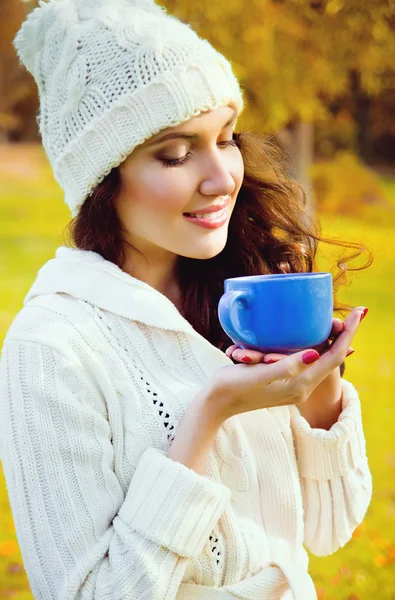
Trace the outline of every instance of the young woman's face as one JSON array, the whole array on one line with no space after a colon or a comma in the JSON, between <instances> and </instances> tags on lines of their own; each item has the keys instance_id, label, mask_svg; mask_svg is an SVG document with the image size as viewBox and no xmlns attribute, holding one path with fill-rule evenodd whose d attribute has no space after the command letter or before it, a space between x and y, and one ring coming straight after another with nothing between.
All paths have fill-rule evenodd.
<instances>
[{"instance_id":1,"label":"young woman's face","mask_svg":"<svg viewBox=\"0 0 395 600\"><path fill-rule=\"evenodd\" d=\"M199 259L207 259L215 256L223 250L227 239L229 221L244 177L244 167L241 153L232 140L236 113L232 107L226 105L216 110L203 113L178 126L165 129L135 149L120 166L121 190L115 202L115 208L127 233L127 240L149 259L154 260L156 256L162 260L168 254L170 259L177 255ZM215 221L209 221L210 228L202 226L208 222L187 219L184 213L207 213L211 207L225 205L225 215L220 226L213 228ZM164 140L169 134L173 137ZM213 213L219 216L224 213Z\"/></svg>"}]
</instances>

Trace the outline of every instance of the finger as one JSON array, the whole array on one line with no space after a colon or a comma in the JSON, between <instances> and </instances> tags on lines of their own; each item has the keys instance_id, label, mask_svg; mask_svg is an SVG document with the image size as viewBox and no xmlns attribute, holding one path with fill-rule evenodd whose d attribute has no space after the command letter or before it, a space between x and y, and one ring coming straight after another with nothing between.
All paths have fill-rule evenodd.
<instances>
[{"instance_id":1,"label":"finger","mask_svg":"<svg viewBox=\"0 0 395 600\"><path fill-rule=\"evenodd\" d=\"M317 385L327 377L332 370L341 365L346 357L349 348L356 333L365 312L364 307L356 307L350 314L344 322L344 331L338 335L337 339L332 343L330 347L312 367L306 376Z\"/></svg>"},{"instance_id":2,"label":"finger","mask_svg":"<svg viewBox=\"0 0 395 600\"><path fill-rule=\"evenodd\" d=\"M240 347L234 344L227 348L225 352L226 356L231 357L232 353L237 349Z\"/></svg>"},{"instance_id":3,"label":"finger","mask_svg":"<svg viewBox=\"0 0 395 600\"><path fill-rule=\"evenodd\" d=\"M332 341L337 338L337 337L344 329L344 322L337 318L332 318L332 327L330 333L328 337L325 341L318 345L312 347L321 354L325 352L331 345Z\"/></svg>"},{"instance_id":4,"label":"finger","mask_svg":"<svg viewBox=\"0 0 395 600\"><path fill-rule=\"evenodd\" d=\"M272 364L288 356L288 355L276 353L267 353L269 354L265 354L264 357L263 362L267 364Z\"/></svg>"},{"instance_id":5,"label":"finger","mask_svg":"<svg viewBox=\"0 0 395 600\"><path fill-rule=\"evenodd\" d=\"M243 349L238 349L231 355L235 360L246 363L256 364L262 362L265 354L258 351Z\"/></svg>"},{"instance_id":6,"label":"finger","mask_svg":"<svg viewBox=\"0 0 395 600\"><path fill-rule=\"evenodd\" d=\"M344 324L342 320L337 318L332 318L332 328L328 340L312 348L320 354L326 351L331 344L327 341L338 336L344 329ZM264 355L264 362L267 364L271 364L287 356L288 355L276 353L269 353Z\"/></svg>"},{"instance_id":7,"label":"finger","mask_svg":"<svg viewBox=\"0 0 395 600\"><path fill-rule=\"evenodd\" d=\"M274 381L286 379L291 379L313 366L313 362L319 361L320 357L319 353L312 349L307 349L291 355L284 355L284 358L266 367L268 376L270 377L270 381Z\"/></svg>"},{"instance_id":8,"label":"finger","mask_svg":"<svg viewBox=\"0 0 395 600\"><path fill-rule=\"evenodd\" d=\"M334 355L342 352L346 354L350 346L353 339L354 338L362 320L367 312L363 306L360 306L352 311L344 322L344 331L340 333L331 345L331 350Z\"/></svg>"},{"instance_id":9,"label":"finger","mask_svg":"<svg viewBox=\"0 0 395 600\"><path fill-rule=\"evenodd\" d=\"M332 323L332 328L329 337L335 337L343 331L344 331L344 324L342 320L338 318L333 318Z\"/></svg>"},{"instance_id":10,"label":"finger","mask_svg":"<svg viewBox=\"0 0 395 600\"><path fill-rule=\"evenodd\" d=\"M328 339L337 337L344 329L344 324L342 320L337 318L332 318L332 328ZM264 355L263 362L267 364L272 364L285 357L288 355L276 353L269 353ZM329 348L331 344L326 341L318 346L314 346L314 349L320 354L325 351Z\"/></svg>"},{"instance_id":11,"label":"finger","mask_svg":"<svg viewBox=\"0 0 395 600\"><path fill-rule=\"evenodd\" d=\"M264 356L263 362L266 364L272 364L286 357L288 355L280 354L269 353L265 355ZM319 346L321 347L314 347L314 351L315 349L320 355L328 349L330 348L330 344L325 345L323 344ZM355 350L350 347L349 351L346 356L350 354L355 351Z\"/></svg>"}]
</instances>

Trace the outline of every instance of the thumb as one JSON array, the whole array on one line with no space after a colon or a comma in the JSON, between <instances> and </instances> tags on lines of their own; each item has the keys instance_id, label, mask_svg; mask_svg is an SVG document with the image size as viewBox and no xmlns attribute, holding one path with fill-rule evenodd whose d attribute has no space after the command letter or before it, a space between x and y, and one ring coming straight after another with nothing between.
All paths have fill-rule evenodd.
<instances>
[{"instance_id":1,"label":"thumb","mask_svg":"<svg viewBox=\"0 0 395 600\"><path fill-rule=\"evenodd\" d=\"M320 354L316 350L308 349L289 355L282 359L275 362L275 363L267 365L267 371L271 381L274 381L282 379L289 379L294 377L308 368L308 366L315 362L320 358Z\"/></svg>"}]
</instances>

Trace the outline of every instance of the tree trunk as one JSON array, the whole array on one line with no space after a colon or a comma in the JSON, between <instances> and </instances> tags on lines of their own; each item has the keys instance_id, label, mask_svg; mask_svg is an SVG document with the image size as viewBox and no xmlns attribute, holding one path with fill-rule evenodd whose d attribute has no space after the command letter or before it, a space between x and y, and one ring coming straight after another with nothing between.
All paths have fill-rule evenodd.
<instances>
[{"instance_id":1,"label":"tree trunk","mask_svg":"<svg viewBox=\"0 0 395 600\"><path fill-rule=\"evenodd\" d=\"M0 0L0 115L5 115L0 121L0 129L2 140L12 141L13 133L23 135L23 123L18 111L18 106L25 93L26 98L30 94L33 99L32 106L36 106L35 100L36 94L35 88L32 84L32 78L20 64L16 51L12 43L15 36L27 14L35 6L34 2L27 3L20 0ZM28 118L32 120L29 113Z\"/></svg>"},{"instance_id":2,"label":"tree trunk","mask_svg":"<svg viewBox=\"0 0 395 600\"><path fill-rule=\"evenodd\" d=\"M299 120L294 126L295 170L296 179L302 186L306 194L307 204L311 210L315 210L315 204L311 180L309 173L309 169L312 164L314 157L314 127L312 123L307 123Z\"/></svg>"},{"instance_id":3,"label":"tree trunk","mask_svg":"<svg viewBox=\"0 0 395 600\"><path fill-rule=\"evenodd\" d=\"M306 195L307 205L311 210L315 210L315 202L309 170L314 160L314 124L298 120L287 128L279 132L276 137L278 141L284 148L290 158L289 167L289 175L301 184Z\"/></svg>"},{"instance_id":4,"label":"tree trunk","mask_svg":"<svg viewBox=\"0 0 395 600\"><path fill-rule=\"evenodd\" d=\"M369 127L370 125L370 116L371 100L364 91L361 86L360 73L353 69L350 73L350 86L354 105L353 109L355 121L357 125L357 144L358 154L363 161L368 162L371 157L371 143Z\"/></svg>"}]
</instances>

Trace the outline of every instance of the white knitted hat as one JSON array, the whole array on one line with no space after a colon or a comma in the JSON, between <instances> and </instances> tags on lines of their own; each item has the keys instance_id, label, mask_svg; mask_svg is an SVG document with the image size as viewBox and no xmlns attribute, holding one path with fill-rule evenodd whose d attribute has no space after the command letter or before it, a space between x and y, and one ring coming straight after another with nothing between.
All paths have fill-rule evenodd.
<instances>
[{"instance_id":1,"label":"white knitted hat","mask_svg":"<svg viewBox=\"0 0 395 600\"><path fill-rule=\"evenodd\" d=\"M40 97L40 113L37 119L43 143L56 179L65 191L65 200L74 217L95 186L137 146L163 129L177 125L204 111L231 104L239 114L243 108L242 91L227 59L194 32L190 26L169 15L152 0L51 0L40 4L28 16L15 38L14 44L20 59L35 79Z\"/></svg>"}]
</instances>

